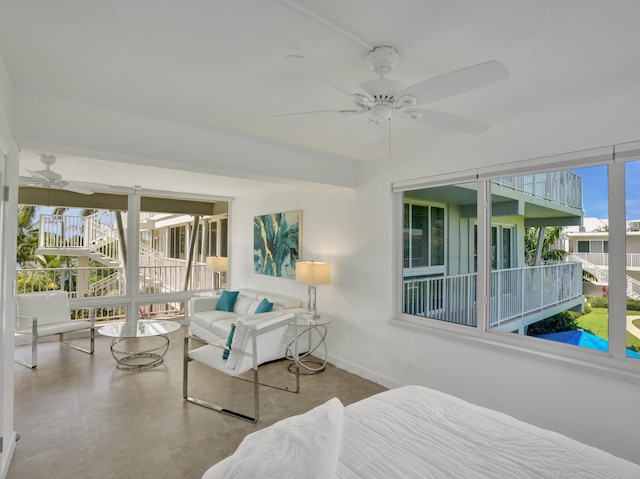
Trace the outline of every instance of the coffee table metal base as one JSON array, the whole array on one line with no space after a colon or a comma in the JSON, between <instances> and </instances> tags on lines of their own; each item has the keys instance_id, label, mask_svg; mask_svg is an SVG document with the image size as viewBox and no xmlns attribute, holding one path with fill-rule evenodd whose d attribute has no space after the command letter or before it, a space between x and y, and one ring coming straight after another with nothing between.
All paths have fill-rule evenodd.
<instances>
[{"instance_id":1,"label":"coffee table metal base","mask_svg":"<svg viewBox=\"0 0 640 479\"><path fill-rule=\"evenodd\" d=\"M154 368L162 363L169 346L169 338L165 335L159 335L143 339L144 342L153 341L157 338L160 339L162 344L153 348L141 350L131 350L123 349L122 346L118 349L117 345L128 342L140 341L140 338L113 338L110 348L112 355L116 361L116 368L123 370L142 370Z\"/></svg>"}]
</instances>

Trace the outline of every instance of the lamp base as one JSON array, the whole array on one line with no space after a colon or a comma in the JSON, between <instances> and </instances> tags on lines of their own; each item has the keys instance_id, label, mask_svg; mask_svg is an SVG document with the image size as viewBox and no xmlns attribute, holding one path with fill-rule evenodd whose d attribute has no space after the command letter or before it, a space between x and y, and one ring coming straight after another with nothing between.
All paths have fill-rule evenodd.
<instances>
[{"instance_id":1,"label":"lamp base","mask_svg":"<svg viewBox=\"0 0 640 479\"><path fill-rule=\"evenodd\" d=\"M316 287L313 285L308 285L308 299L307 310L312 313L315 314L316 310Z\"/></svg>"},{"instance_id":2,"label":"lamp base","mask_svg":"<svg viewBox=\"0 0 640 479\"><path fill-rule=\"evenodd\" d=\"M308 324L313 325L317 322L316 321L321 317L312 311L308 311L308 312L303 313L303 317L307 322Z\"/></svg>"}]
</instances>

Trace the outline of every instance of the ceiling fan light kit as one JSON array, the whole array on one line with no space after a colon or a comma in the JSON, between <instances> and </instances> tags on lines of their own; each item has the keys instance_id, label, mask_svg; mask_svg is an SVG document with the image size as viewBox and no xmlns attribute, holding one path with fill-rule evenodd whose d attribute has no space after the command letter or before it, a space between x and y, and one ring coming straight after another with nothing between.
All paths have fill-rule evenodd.
<instances>
[{"instance_id":1,"label":"ceiling fan light kit","mask_svg":"<svg viewBox=\"0 0 640 479\"><path fill-rule=\"evenodd\" d=\"M393 70L399 59L398 51L393 46L376 46L367 55L367 62L372 71L380 77L365 81L358 85L351 85L335 73L309 61L304 56L292 55L286 57L290 62L310 73L323 82L350 96L357 109L353 110L324 110L316 113L336 113L340 115L369 114L369 125L378 125L388 123L394 114L407 121L468 134L480 134L489 130L489 125L480 121L442 112L420 108L423 105L454 96L509 78L509 70L499 61L490 61L451 72L406 87L399 81L386 78ZM303 112L269 117L278 118L312 114L317 112Z\"/></svg>"}]
</instances>

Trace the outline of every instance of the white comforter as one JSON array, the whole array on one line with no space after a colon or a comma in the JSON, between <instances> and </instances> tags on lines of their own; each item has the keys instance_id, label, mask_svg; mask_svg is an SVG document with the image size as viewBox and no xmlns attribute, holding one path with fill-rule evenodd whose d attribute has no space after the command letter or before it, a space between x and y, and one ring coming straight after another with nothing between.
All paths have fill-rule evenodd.
<instances>
[{"instance_id":1,"label":"white comforter","mask_svg":"<svg viewBox=\"0 0 640 479\"><path fill-rule=\"evenodd\" d=\"M458 398L419 386L409 386L381 393L344 408L336 398L304 414L289 418L248 436L233 455L209 469L202 479L229 478L303 478L325 479L451 478L478 479L493 478L640 479L640 466L558 434L524 423L506 415L468 403Z\"/></svg>"},{"instance_id":2,"label":"white comforter","mask_svg":"<svg viewBox=\"0 0 640 479\"><path fill-rule=\"evenodd\" d=\"M341 447L335 478L353 478L497 478L571 478L582 479L593 478L640 479L640 466L634 464L556 433L530 425L498 412L477 406L455 397L422 387L410 386L385 392L349 406L345 409Z\"/></svg>"}]
</instances>

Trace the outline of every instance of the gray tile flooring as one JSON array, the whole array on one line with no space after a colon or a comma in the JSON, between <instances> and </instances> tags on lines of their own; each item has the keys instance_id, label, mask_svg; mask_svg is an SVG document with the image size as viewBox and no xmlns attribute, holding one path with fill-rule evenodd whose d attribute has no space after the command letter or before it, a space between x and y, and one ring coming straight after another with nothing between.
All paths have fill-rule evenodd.
<instances>
[{"instance_id":1,"label":"gray tile flooring","mask_svg":"<svg viewBox=\"0 0 640 479\"><path fill-rule=\"evenodd\" d=\"M301 391L297 394L261 387L261 420L255 425L187 402L182 399L182 339L188 329L184 327L170 335L171 343L163 364L147 371L122 371L117 369L109 351L110 339L96 335L96 352L92 356L60 346L57 341L39 344L39 366L34 371L15 364L15 428L20 435L7 479L79 479L110 478L127 479L200 478L207 468L233 452L244 436L286 417L302 413L336 396L346 405L386 389L382 386L346 372L329 364L323 374L301 377ZM252 384L229 377L195 363L190 364L190 394L209 398L219 403L233 399L235 405L251 413ZM287 361L279 361L261 367L261 381L294 384L294 375L287 372ZM27 348L22 347L18 353L27 354Z\"/></svg>"}]
</instances>

